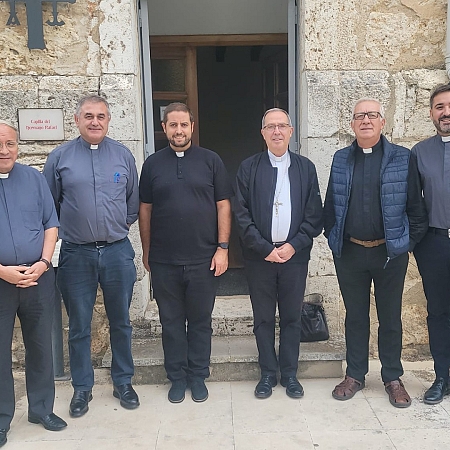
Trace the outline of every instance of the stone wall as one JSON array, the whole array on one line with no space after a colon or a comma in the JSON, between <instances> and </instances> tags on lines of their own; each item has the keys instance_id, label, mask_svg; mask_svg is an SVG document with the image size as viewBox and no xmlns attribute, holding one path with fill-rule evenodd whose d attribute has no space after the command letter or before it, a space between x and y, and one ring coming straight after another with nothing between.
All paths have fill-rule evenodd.
<instances>
[{"instance_id":1,"label":"stone wall","mask_svg":"<svg viewBox=\"0 0 450 450\"><path fill-rule=\"evenodd\" d=\"M436 133L429 117L429 97L431 89L437 84L448 82L444 62L447 1L443 0L303 0L300 11L301 34L305 39L300 42L301 136L302 150L316 163L323 197L325 193L332 157L335 151L349 144L353 139L350 123L353 104L359 97L377 97L386 108L386 136L394 142L410 148L418 141ZM403 301L404 335L404 356L418 357L427 350L426 303L415 261L411 258L406 280ZM316 243L310 267L310 292L322 292L326 298L328 315L333 329L343 331L344 309L340 296L331 255L322 236ZM372 331L371 348L376 355L377 320L372 296Z\"/></svg>"},{"instance_id":2,"label":"stone wall","mask_svg":"<svg viewBox=\"0 0 450 450\"><path fill-rule=\"evenodd\" d=\"M140 85L138 32L136 2L132 0L77 0L74 4L58 3L58 19L64 21L66 25L54 27L47 25L46 21L52 18L52 6L50 2L43 3L43 25L46 50L30 50L27 46L26 8L24 4L17 2L16 9L20 25L5 26L9 16L9 3L0 1L0 92L1 118L17 124L17 108L62 108L64 112L65 141L79 136L73 116L77 101L82 95L99 94L107 98L112 110L109 137L120 141L130 148L136 159L137 167L141 168L144 158ZM148 281L142 266L137 225L132 225L130 236L136 250L136 261L138 268L138 281L135 288L131 311L132 318L141 317L149 298ZM18 161L42 169L48 153L61 142L39 142L21 141ZM102 354L108 341L103 302L100 296L95 309L93 325L93 354ZM17 349L20 355L21 343L16 341Z\"/></svg>"}]
</instances>

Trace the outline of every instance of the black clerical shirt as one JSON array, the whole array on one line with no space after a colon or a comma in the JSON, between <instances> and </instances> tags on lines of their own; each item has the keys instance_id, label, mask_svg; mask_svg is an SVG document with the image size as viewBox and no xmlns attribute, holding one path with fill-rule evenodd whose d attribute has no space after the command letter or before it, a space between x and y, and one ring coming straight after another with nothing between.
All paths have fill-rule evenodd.
<instances>
[{"instance_id":1,"label":"black clerical shirt","mask_svg":"<svg viewBox=\"0 0 450 450\"><path fill-rule=\"evenodd\" d=\"M380 140L372 148L372 153L364 153L362 148L358 145L355 154L355 161L352 184L347 215L344 230L344 238L352 237L361 240L373 240L385 238L381 206L380 191L380 177L381 163L383 155L382 141Z\"/></svg>"}]
</instances>

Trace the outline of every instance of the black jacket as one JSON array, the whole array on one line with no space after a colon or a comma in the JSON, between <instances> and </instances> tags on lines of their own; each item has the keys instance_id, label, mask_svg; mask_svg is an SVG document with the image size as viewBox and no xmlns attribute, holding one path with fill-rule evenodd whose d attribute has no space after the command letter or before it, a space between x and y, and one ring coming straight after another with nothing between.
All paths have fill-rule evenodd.
<instances>
[{"instance_id":1,"label":"black jacket","mask_svg":"<svg viewBox=\"0 0 450 450\"><path fill-rule=\"evenodd\" d=\"M236 195L234 199L234 212L239 231L244 258L255 260L263 260L271 253L274 248L271 237L273 205L277 176L277 169L272 167L267 151L255 155L243 161L238 169ZM288 171L290 183L290 192L292 209L291 216L291 222L287 242L292 245L296 252L288 262L297 262L304 263L309 261L313 238L320 234L323 226L322 205L315 166L310 160L305 157L290 152L291 164Z\"/></svg>"}]
</instances>

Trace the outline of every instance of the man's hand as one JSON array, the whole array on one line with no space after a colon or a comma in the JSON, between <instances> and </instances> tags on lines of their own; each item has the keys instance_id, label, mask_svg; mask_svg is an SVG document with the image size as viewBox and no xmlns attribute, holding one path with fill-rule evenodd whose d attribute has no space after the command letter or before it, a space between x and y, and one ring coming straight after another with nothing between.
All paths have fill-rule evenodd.
<instances>
[{"instance_id":1,"label":"man's hand","mask_svg":"<svg viewBox=\"0 0 450 450\"><path fill-rule=\"evenodd\" d=\"M47 268L45 263L41 262L36 262L32 267L20 266L1 266L0 276L1 278L11 284L14 284L16 287L25 288L37 285L37 280Z\"/></svg>"},{"instance_id":2,"label":"man's hand","mask_svg":"<svg viewBox=\"0 0 450 450\"><path fill-rule=\"evenodd\" d=\"M292 257L295 253L295 250L291 244L287 243L286 243L277 249L279 257L285 262L292 258Z\"/></svg>"},{"instance_id":3,"label":"man's hand","mask_svg":"<svg viewBox=\"0 0 450 450\"><path fill-rule=\"evenodd\" d=\"M279 256L278 251L279 250L278 248L274 248L270 254L265 258L266 261L274 263L284 263L285 261Z\"/></svg>"},{"instance_id":4,"label":"man's hand","mask_svg":"<svg viewBox=\"0 0 450 450\"><path fill-rule=\"evenodd\" d=\"M150 273L150 268L148 259L149 255L145 253L143 253L142 260L144 266L146 270Z\"/></svg>"},{"instance_id":5,"label":"man's hand","mask_svg":"<svg viewBox=\"0 0 450 450\"><path fill-rule=\"evenodd\" d=\"M284 263L288 261L295 254L295 250L291 244L287 243L286 243L281 246L282 247L274 248L272 251L265 259L266 261L276 263Z\"/></svg>"},{"instance_id":6,"label":"man's hand","mask_svg":"<svg viewBox=\"0 0 450 450\"><path fill-rule=\"evenodd\" d=\"M216 277L221 275L222 274L227 270L228 266L228 250L226 249L218 248L215 253L212 259L211 263L210 270L215 270L214 274Z\"/></svg>"}]
</instances>

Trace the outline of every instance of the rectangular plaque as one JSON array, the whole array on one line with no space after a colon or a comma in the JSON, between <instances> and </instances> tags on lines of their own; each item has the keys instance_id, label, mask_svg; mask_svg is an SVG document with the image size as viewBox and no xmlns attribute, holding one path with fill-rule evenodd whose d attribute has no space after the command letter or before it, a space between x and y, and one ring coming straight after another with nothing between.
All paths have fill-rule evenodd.
<instances>
[{"instance_id":1,"label":"rectangular plaque","mask_svg":"<svg viewBox=\"0 0 450 450\"><path fill-rule=\"evenodd\" d=\"M63 109L51 109L31 108L29 109L19 109L18 112L19 132L21 140L44 141L55 140L59 141L64 139L64 132Z\"/></svg>"}]
</instances>

